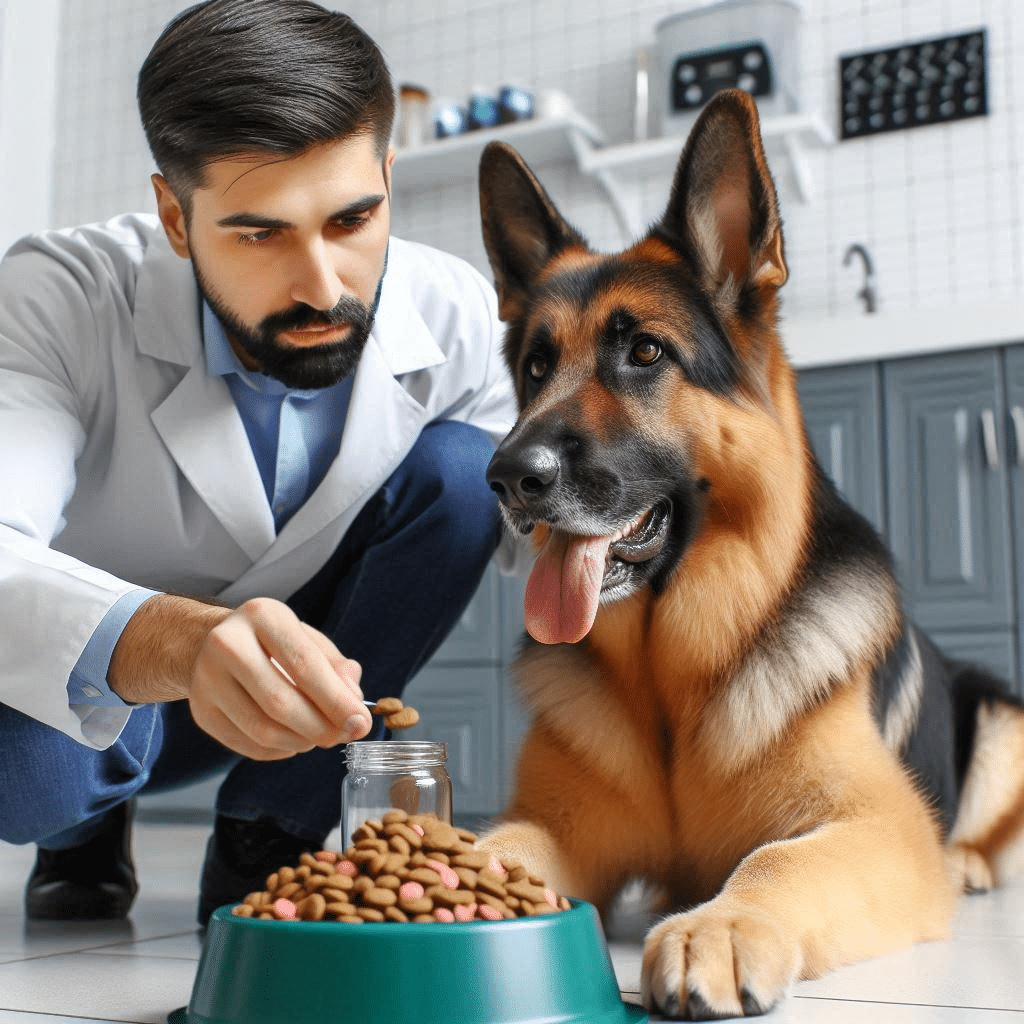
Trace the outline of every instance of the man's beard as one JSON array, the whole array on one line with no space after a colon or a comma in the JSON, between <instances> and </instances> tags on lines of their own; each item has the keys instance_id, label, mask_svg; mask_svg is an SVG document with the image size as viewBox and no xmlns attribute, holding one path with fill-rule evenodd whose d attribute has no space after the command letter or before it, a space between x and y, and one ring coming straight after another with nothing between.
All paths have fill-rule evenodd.
<instances>
[{"instance_id":1,"label":"man's beard","mask_svg":"<svg viewBox=\"0 0 1024 1024\"><path fill-rule=\"evenodd\" d=\"M259 371L277 379L290 388L305 390L326 388L348 377L354 372L373 326L374 312L359 299L345 294L331 310L323 311L301 303L287 310L268 315L254 328L248 326L232 311L228 309L207 282L193 259L193 267L199 290L229 336L255 363ZM349 333L343 340L304 347L284 344L277 340L280 332L314 326L349 325Z\"/></svg>"}]
</instances>

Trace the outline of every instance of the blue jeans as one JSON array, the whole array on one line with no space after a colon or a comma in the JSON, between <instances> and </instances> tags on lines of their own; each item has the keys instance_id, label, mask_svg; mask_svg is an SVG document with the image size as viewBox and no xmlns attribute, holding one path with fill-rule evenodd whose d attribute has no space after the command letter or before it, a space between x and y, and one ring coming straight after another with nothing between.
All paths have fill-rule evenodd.
<instances>
[{"instance_id":1,"label":"blue jeans","mask_svg":"<svg viewBox=\"0 0 1024 1024\"><path fill-rule=\"evenodd\" d=\"M428 425L405 460L358 515L328 563L287 601L300 618L326 633L345 655L362 663L362 688L367 699L399 694L449 633L473 595L501 534L496 500L485 481L485 469L494 445L478 428L451 420ZM192 720L186 701L137 706L115 744L98 752L0 703L0 840L16 843L35 842L48 850L79 846L99 830L104 812L135 795L169 790L200 781L229 769L217 795L216 813L243 820L270 819L289 833L320 844L340 819L340 791L345 768L342 748L318 749L278 762L258 762L239 757L199 729ZM377 718L372 738L383 738L383 722Z\"/></svg>"}]
</instances>

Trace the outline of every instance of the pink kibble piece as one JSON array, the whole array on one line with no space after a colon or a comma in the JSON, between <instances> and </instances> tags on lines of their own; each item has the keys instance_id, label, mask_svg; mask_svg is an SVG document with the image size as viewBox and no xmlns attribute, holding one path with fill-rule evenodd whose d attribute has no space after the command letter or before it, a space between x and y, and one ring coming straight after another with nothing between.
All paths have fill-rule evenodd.
<instances>
[{"instance_id":1,"label":"pink kibble piece","mask_svg":"<svg viewBox=\"0 0 1024 1024\"><path fill-rule=\"evenodd\" d=\"M329 864L333 864L337 862L338 858L337 854L333 851L321 850L313 854L314 858L318 860Z\"/></svg>"},{"instance_id":2,"label":"pink kibble piece","mask_svg":"<svg viewBox=\"0 0 1024 1024\"><path fill-rule=\"evenodd\" d=\"M475 902L467 905L463 904L456 905L454 908L454 915L457 921L470 921L474 919L478 906Z\"/></svg>"},{"instance_id":3,"label":"pink kibble piece","mask_svg":"<svg viewBox=\"0 0 1024 1024\"><path fill-rule=\"evenodd\" d=\"M418 824L411 824L410 827L421 837L425 835L423 827Z\"/></svg>"},{"instance_id":4,"label":"pink kibble piece","mask_svg":"<svg viewBox=\"0 0 1024 1024\"><path fill-rule=\"evenodd\" d=\"M427 860L425 865L436 872L440 877L442 885L449 890L455 890L459 888L460 884L460 879L456 872L448 865L436 860Z\"/></svg>"},{"instance_id":5,"label":"pink kibble piece","mask_svg":"<svg viewBox=\"0 0 1024 1024\"><path fill-rule=\"evenodd\" d=\"M492 856L489 860L488 865L489 870L500 877L504 877L507 873L505 869L497 857Z\"/></svg>"},{"instance_id":6,"label":"pink kibble piece","mask_svg":"<svg viewBox=\"0 0 1024 1024\"><path fill-rule=\"evenodd\" d=\"M399 889L399 896L405 899L419 899L424 895L425 891L424 887L419 883L415 881L409 881L402 884Z\"/></svg>"},{"instance_id":7,"label":"pink kibble piece","mask_svg":"<svg viewBox=\"0 0 1024 1024\"><path fill-rule=\"evenodd\" d=\"M495 908L487 904L478 905L478 914L482 919L489 920L501 920L503 915Z\"/></svg>"},{"instance_id":8,"label":"pink kibble piece","mask_svg":"<svg viewBox=\"0 0 1024 1024\"><path fill-rule=\"evenodd\" d=\"M292 901L285 898L279 898L273 902L274 912L280 917L284 919L295 919L296 913L296 906Z\"/></svg>"},{"instance_id":9,"label":"pink kibble piece","mask_svg":"<svg viewBox=\"0 0 1024 1024\"><path fill-rule=\"evenodd\" d=\"M434 908L433 915L439 922L448 923L454 922L455 916L451 910L443 907Z\"/></svg>"},{"instance_id":10,"label":"pink kibble piece","mask_svg":"<svg viewBox=\"0 0 1024 1024\"><path fill-rule=\"evenodd\" d=\"M338 862L336 866L336 869L339 874L350 877L355 877L358 873L358 868L356 864L351 861L345 859Z\"/></svg>"},{"instance_id":11,"label":"pink kibble piece","mask_svg":"<svg viewBox=\"0 0 1024 1024\"><path fill-rule=\"evenodd\" d=\"M553 909L558 910L558 901L557 894L553 891L549 889L544 889L544 897Z\"/></svg>"}]
</instances>

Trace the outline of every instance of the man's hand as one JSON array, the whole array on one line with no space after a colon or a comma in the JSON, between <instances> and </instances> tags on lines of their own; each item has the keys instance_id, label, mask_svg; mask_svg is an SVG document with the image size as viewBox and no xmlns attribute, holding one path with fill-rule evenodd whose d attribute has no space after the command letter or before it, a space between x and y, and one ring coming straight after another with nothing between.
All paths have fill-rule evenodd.
<instances>
[{"instance_id":1,"label":"man's hand","mask_svg":"<svg viewBox=\"0 0 1024 1024\"><path fill-rule=\"evenodd\" d=\"M227 747L255 760L277 760L317 747L327 748L366 736L373 721L362 700L360 664L345 658L325 635L300 621L286 604L269 598L253 599L234 610L163 594L144 603L127 625L113 653L108 676L112 689L127 701L140 703L188 698L195 723Z\"/></svg>"}]
</instances>

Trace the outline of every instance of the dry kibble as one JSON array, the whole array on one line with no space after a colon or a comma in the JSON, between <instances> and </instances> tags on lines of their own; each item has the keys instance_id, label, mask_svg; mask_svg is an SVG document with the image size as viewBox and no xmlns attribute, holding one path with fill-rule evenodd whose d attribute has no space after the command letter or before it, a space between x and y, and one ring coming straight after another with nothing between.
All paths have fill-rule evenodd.
<instances>
[{"instance_id":1,"label":"dry kibble","mask_svg":"<svg viewBox=\"0 0 1024 1024\"><path fill-rule=\"evenodd\" d=\"M369 820L354 831L353 844L341 854L326 850L301 855L298 865L285 865L267 877L267 890L248 894L231 912L237 916L262 920L358 923L424 923L508 920L570 910L571 904L518 864L502 862L492 855L474 848L477 836L426 814L411 814L395 808L382 816L382 821Z\"/></svg>"},{"instance_id":2,"label":"dry kibble","mask_svg":"<svg viewBox=\"0 0 1024 1024\"><path fill-rule=\"evenodd\" d=\"M414 708L405 706L398 697L385 697L378 700L371 710L374 715L383 716L386 726L392 730L399 730L412 727L419 722L419 714Z\"/></svg>"}]
</instances>

